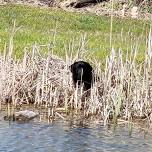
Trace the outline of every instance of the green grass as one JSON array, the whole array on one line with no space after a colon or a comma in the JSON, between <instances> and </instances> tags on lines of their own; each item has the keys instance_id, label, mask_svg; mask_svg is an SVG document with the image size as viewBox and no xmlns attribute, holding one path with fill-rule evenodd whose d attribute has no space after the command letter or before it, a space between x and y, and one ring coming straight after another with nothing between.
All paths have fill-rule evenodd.
<instances>
[{"instance_id":1,"label":"green grass","mask_svg":"<svg viewBox=\"0 0 152 152\"><path fill-rule=\"evenodd\" d=\"M68 46L70 42L74 41L74 50L76 51L79 46L81 36L85 34L87 35L87 41L86 49L92 53L100 58L104 58L108 54L111 49L110 44L110 29L111 17L101 17L89 14L70 13L62 10L48 9L32 8L27 6L13 5L8 5L4 6L0 6L0 50L3 51L5 44L8 46L9 37L12 29L14 20L16 21L16 27L21 27L16 33L14 37L15 54L18 58L22 56L24 47L33 45L34 43L43 44L53 43L54 35L56 29L55 44L54 51L59 55L63 55L65 52L65 46ZM112 46L117 49L121 48L125 53L128 49L130 51L133 46L137 45L140 52L139 56L139 60L142 60L143 53L146 48L146 40L150 27L150 22L142 21L139 20L123 19L114 18L113 21L112 42Z\"/></svg>"}]
</instances>

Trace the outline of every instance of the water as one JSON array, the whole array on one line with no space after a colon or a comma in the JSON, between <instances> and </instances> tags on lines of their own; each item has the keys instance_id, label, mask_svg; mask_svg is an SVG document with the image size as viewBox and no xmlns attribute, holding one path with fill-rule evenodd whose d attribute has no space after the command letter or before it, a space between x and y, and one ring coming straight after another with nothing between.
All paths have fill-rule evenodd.
<instances>
[{"instance_id":1,"label":"water","mask_svg":"<svg viewBox=\"0 0 152 152\"><path fill-rule=\"evenodd\" d=\"M0 119L0 152L126 152L130 151L135 152L152 152L152 137L148 135L145 136L144 133L140 133L140 132L134 129L132 135L130 136L127 128L123 127L118 127L114 132L112 128L103 127L105 126L99 124L94 127L75 125L69 122L57 121L51 124L34 122L23 123L3 121L5 120Z\"/></svg>"}]
</instances>

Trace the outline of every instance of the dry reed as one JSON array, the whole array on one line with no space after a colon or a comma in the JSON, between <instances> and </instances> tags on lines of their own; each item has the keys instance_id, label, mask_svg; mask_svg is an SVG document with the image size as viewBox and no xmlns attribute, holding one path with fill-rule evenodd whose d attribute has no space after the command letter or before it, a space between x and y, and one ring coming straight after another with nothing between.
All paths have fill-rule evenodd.
<instances>
[{"instance_id":1,"label":"dry reed","mask_svg":"<svg viewBox=\"0 0 152 152\"><path fill-rule=\"evenodd\" d=\"M96 115L103 120L105 125L112 117L115 122L119 117L128 120L132 120L132 118L146 118L151 124L152 116L152 77L151 73L152 45L152 35L150 31L147 43L147 49L145 52L145 58L143 62L139 64L135 61L138 53L136 49L131 51L131 53L126 55L125 59L123 59L123 54L121 50L117 52L112 48L111 54L107 56L104 69L102 71L99 62L93 62L95 81L90 91L86 92L83 92L82 88L78 89L73 87L72 79L69 66L72 62L72 58L71 55L66 55L66 61L50 53L45 57L41 56L40 51L41 47L35 44L32 48L32 54L25 50L24 57L20 60L15 60L10 53L5 53L0 56L0 99L1 103L10 103L16 106L25 103L33 102L36 107L44 105L49 117L56 115L64 119L62 115L55 110L59 109L65 111L69 111L71 108L77 111L83 111L84 116ZM84 48L81 46L76 58L79 61L82 56L81 52ZM81 44L85 44L83 41Z\"/></svg>"}]
</instances>

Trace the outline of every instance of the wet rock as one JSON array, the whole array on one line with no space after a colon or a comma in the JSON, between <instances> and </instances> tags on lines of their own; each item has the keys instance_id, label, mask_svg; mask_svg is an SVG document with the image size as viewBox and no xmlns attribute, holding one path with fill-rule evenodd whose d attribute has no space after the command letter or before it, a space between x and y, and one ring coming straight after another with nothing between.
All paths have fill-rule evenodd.
<instances>
[{"instance_id":1,"label":"wet rock","mask_svg":"<svg viewBox=\"0 0 152 152\"><path fill-rule=\"evenodd\" d=\"M6 115L5 117L4 115L4 120L7 121L15 121L15 116L13 115L9 115L11 116Z\"/></svg>"},{"instance_id":2,"label":"wet rock","mask_svg":"<svg viewBox=\"0 0 152 152\"><path fill-rule=\"evenodd\" d=\"M24 110L24 111L15 112L15 120L20 121L28 121L33 119L39 115L38 113L28 110Z\"/></svg>"}]
</instances>

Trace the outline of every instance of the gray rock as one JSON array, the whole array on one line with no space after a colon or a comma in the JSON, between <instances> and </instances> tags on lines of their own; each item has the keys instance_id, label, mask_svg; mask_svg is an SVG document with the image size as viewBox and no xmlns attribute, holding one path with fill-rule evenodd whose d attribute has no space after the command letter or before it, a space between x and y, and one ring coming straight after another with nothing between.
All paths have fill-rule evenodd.
<instances>
[{"instance_id":1,"label":"gray rock","mask_svg":"<svg viewBox=\"0 0 152 152\"><path fill-rule=\"evenodd\" d=\"M23 111L15 112L15 119L19 121L27 121L32 119L38 116L39 114L35 112L29 110L25 110Z\"/></svg>"}]
</instances>

